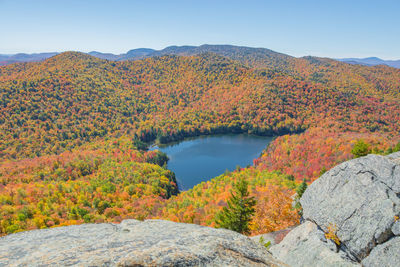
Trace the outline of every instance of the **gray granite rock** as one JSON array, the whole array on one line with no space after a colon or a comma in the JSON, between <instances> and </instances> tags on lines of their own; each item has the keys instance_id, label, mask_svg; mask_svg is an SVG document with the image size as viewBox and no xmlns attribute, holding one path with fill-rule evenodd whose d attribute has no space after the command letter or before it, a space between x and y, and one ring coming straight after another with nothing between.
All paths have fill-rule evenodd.
<instances>
[{"instance_id":1,"label":"gray granite rock","mask_svg":"<svg viewBox=\"0 0 400 267\"><path fill-rule=\"evenodd\" d=\"M271 247L269 251L278 259L293 267L315 266L334 267L350 267L361 266L361 265L348 259L344 252L337 253L337 246L331 241L326 239L323 231L322 231L312 222L307 221L300 225L288 233L284 239L278 244Z\"/></svg>"},{"instance_id":2,"label":"gray granite rock","mask_svg":"<svg viewBox=\"0 0 400 267\"><path fill-rule=\"evenodd\" d=\"M388 241L375 247L371 252L369 256L362 261L362 265L365 267L395 267L400 266L400 237L394 237Z\"/></svg>"},{"instance_id":3,"label":"gray granite rock","mask_svg":"<svg viewBox=\"0 0 400 267\"><path fill-rule=\"evenodd\" d=\"M149 220L142 222L134 220L126 220L119 224L89 224L23 232L10 235L0 238L0 266L69 266L73 265L82 266L286 266L273 258L267 250L247 237L228 230L216 229L190 224L185 224L159 220Z\"/></svg>"},{"instance_id":4,"label":"gray granite rock","mask_svg":"<svg viewBox=\"0 0 400 267\"><path fill-rule=\"evenodd\" d=\"M400 151L398 152L396 152L391 154L385 157L387 157L387 158L392 160L398 163L400 163Z\"/></svg>"},{"instance_id":5,"label":"gray granite rock","mask_svg":"<svg viewBox=\"0 0 400 267\"><path fill-rule=\"evenodd\" d=\"M270 242L270 246L280 243L283 239L291 230L295 228L294 226L281 230L267 233L266 234L262 234L255 236L250 237L253 241L258 242L260 242L261 237L265 243Z\"/></svg>"},{"instance_id":6,"label":"gray granite rock","mask_svg":"<svg viewBox=\"0 0 400 267\"><path fill-rule=\"evenodd\" d=\"M392 233L395 235L400 236L400 220L397 219L395 223L393 224L392 229Z\"/></svg>"},{"instance_id":7,"label":"gray granite rock","mask_svg":"<svg viewBox=\"0 0 400 267\"><path fill-rule=\"evenodd\" d=\"M396 154L387 157L372 155L348 161L337 166L323 175L308 187L300 201L303 208L303 214L304 218L317 224L323 231L327 232L329 227L336 228L336 234L342 244L342 248L351 256L360 261L365 258L376 245L384 242L393 236L392 229L396 216L400 215L400 166L397 160L400 155Z\"/></svg>"}]
</instances>

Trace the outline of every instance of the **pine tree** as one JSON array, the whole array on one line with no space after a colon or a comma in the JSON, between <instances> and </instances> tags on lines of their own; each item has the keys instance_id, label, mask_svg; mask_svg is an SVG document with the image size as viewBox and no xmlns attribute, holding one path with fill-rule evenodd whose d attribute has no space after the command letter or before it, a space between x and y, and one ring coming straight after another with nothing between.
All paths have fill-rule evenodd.
<instances>
[{"instance_id":1,"label":"pine tree","mask_svg":"<svg viewBox=\"0 0 400 267\"><path fill-rule=\"evenodd\" d=\"M306 179L303 179L303 182L297 187L296 192L297 194L295 198L295 203L294 208L298 210L298 213L301 217L303 213L302 207L300 201L300 199L306 190L307 188L307 184Z\"/></svg>"},{"instance_id":2,"label":"pine tree","mask_svg":"<svg viewBox=\"0 0 400 267\"><path fill-rule=\"evenodd\" d=\"M307 186L306 179L303 179L303 182L298 186L296 190L297 196L300 199L304 193L307 188Z\"/></svg>"},{"instance_id":3,"label":"pine tree","mask_svg":"<svg viewBox=\"0 0 400 267\"><path fill-rule=\"evenodd\" d=\"M255 212L255 208L256 202L255 198L249 196L248 186L248 182L244 179L240 179L237 183L235 183L230 197L227 202L228 207L224 207L222 211L217 214L215 222L218 227L229 229L240 233L245 234L249 233L249 223L251 219Z\"/></svg>"}]
</instances>

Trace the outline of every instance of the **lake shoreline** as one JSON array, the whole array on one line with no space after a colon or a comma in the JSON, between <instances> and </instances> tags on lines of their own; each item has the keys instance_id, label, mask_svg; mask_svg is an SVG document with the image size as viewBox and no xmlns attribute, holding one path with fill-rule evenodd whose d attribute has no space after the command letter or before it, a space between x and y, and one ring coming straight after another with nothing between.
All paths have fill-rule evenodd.
<instances>
[{"instance_id":1,"label":"lake shoreline","mask_svg":"<svg viewBox=\"0 0 400 267\"><path fill-rule=\"evenodd\" d=\"M154 144L148 150L159 150L164 153L169 157L167 168L175 174L180 191L185 191L202 182L207 181L222 174L227 170L232 171L238 167L243 168L253 164L253 160L259 157L268 146L276 137L259 136L246 133L236 134L225 134L205 135L187 138L182 141L169 143L161 146Z\"/></svg>"}]
</instances>

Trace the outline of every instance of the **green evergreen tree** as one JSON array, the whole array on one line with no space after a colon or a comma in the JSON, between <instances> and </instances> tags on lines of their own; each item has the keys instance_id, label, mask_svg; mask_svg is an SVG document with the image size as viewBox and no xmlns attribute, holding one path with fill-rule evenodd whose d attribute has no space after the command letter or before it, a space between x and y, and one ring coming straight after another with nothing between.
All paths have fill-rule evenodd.
<instances>
[{"instance_id":1,"label":"green evergreen tree","mask_svg":"<svg viewBox=\"0 0 400 267\"><path fill-rule=\"evenodd\" d=\"M249 223L251 219L255 212L255 208L256 202L255 198L249 196L248 186L248 182L244 179L240 179L237 183L235 183L230 197L227 202L228 207L224 207L222 211L217 214L215 222L218 227L229 229L240 233L245 234L249 233Z\"/></svg>"},{"instance_id":2,"label":"green evergreen tree","mask_svg":"<svg viewBox=\"0 0 400 267\"><path fill-rule=\"evenodd\" d=\"M306 179L303 179L303 182L297 187L296 191L298 199L300 199L304 193L307 188L307 186Z\"/></svg>"},{"instance_id":3,"label":"green evergreen tree","mask_svg":"<svg viewBox=\"0 0 400 267\"><path fill-rule=\"evenodd\" d=\"M300 199L306 190L308 185L307 186L306 179L303 179L303 182L297 187L296 192L297 194L295 198L295 204L294 208L298 210L298 213L301 217L303 213L302 207L300 201Z\"/></svg>"}]
</instances>

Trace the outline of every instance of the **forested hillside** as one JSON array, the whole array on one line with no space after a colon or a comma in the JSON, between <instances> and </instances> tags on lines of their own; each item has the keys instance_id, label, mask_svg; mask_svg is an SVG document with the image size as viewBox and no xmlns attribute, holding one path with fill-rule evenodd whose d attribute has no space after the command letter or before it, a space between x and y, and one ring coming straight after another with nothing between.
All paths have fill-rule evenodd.
<instances>
[{"instance_id":1,"label":"forested hillside","mask_svg":"<svg viewBox=\"0 0 400 267\"><path fill-rule=\"evenodd\" d=\"M385 153L400 141L400 70L384 66L370 67L343 63L328 59L309 57L298 59L264 49L246 49L238 47L221 47L209 49L204 45L202 50L180 52L176 55L161 55L140 60L114 62L75 52L62 53L39 63L18 63L0 67L0 235L28 229L87 222L119 221L125 218L167 218L173 220L213 225L213 216L224 205L233 182L239 177L246 177L250 182L252 194L259 200L252 230L258 233L284 228L297 221L296 211L291 210L291 198L298 183L304 179L310 182L336 164L352 157L351 149L360 138L370 145L371 152ZM164 143L195 135L244 132L260 135L279 135L252 167L228 173L179 194L174 175L163 167L166 159L162 153L145 151L145 143L157 142Z\"/></svg>"}]
</instances>

